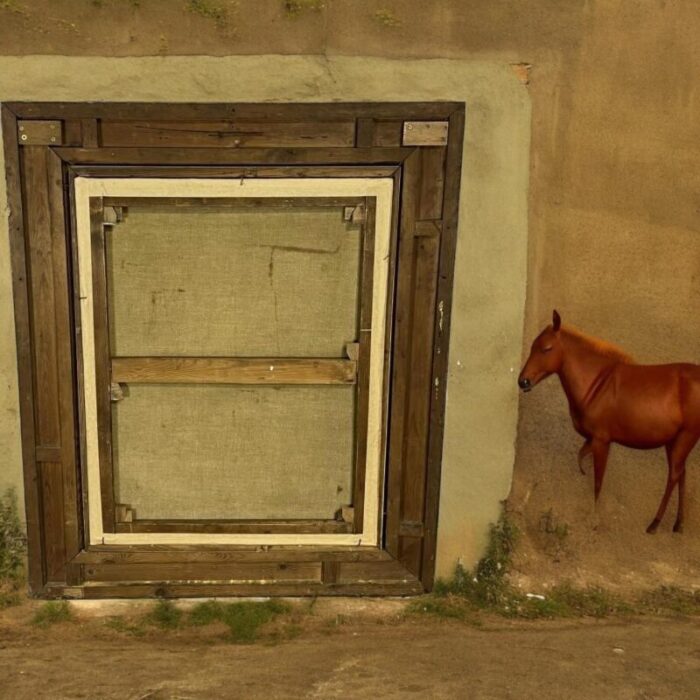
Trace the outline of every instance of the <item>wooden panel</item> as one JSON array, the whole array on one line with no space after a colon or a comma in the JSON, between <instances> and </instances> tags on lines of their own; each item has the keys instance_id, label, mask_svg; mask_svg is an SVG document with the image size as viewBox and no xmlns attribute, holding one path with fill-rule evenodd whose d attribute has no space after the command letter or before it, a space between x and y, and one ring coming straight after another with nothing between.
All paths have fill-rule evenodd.
<instances>
[{"instance_id":1,"label":"wooden panel","mask_svg":"<svg viewBox=\"0 0 700 700\"><path fill-rule=\"evenodd\" d=\"M71 169L75 176L94 177L122 177L126 176L143 177L234 178L248 179L253 178L340 178L355 177L359 178L378 177L392 177L400 166L381 164L366 166L360 164L347 166L341 165L326 165L322 164L307 166L301 165L279 166L234 166L221 167L211 166L157 166L101 165L86 165L74 164Z\"/></svg>"},{"instance_id":2,"label":"wooden panel","mask_svg":"<svg viewBox=\"0 0 700 700\"><path fill-rule=\"evenodd\" d=\"M440 148L426 147L421 149L422 173L419 214L419 218L423 220L436 220L441 218L442 212L444 185L444 163L446 155L446 148Z\"/></svg>"},{"instance_id":3,"label":"wooden panel","mask_svg":"<svg viewBox=\"0 0 700 700\"><path fill-rule=\"evenodd\" d=\"M374 133L373 145L379 147L394 147L402 145L402 138L403 122L399 120L394 121L378 121L375 126Z\"/></svg>"},{"instance_id":4,"label":"wooden panel","mask_svg":"<svg viewBox=\"0 0 700 700\"><path fill-rule=\"evenodd\" d=\"M463 105L450 116L450 135L446 159L442 235L440 250L437 295L436 294L438 312L435 320L433 358L433 387L431 398L426 491L426 504L424 520L424 541L421 580L428 591L432 588L434 578L437 537L438 511L446 393L446 387L455 255L456 247L465 114Z\"/></svg>"},{"instance_id":5,"label":"wooden panel","mask_svg":"<svg viewBox=\"0 0 700 700\"><path fill-rule=\"evenodd\" d=\"M273 563L195 563L104 564L85 565L84 569L85 581L154 581L171 582L186 581L190 583L197 581L206 582L224 581L230 583L237 582L280 581L321 581L321 562Z\"/></svg>"},{"instance_id":6,"label":"wooden panel","mask_svg":"<svg viewBox=\"0 0 700 700\"><path fill-rule=\"evenodd\" d=\"M439 247L439 237L421 237L415 240L414 253L414 287L410 358L410 393L406 414L404 470L402 482L401 515L402 521L422 522L424 517L427 451L430 403L432 388L432 360ZM413 545L409 552L402 545L399 557L411 572L420 572L420 539L417 546Z\"/></svg>"},{"instance_id":7,"label":"wooden panel","mask_svg":"<svg viewBox=\"0 0 700 700\"><path fill-rule=\"evenodd\" d=\"M197 383L244 384L355 384L357 373L357 364L350 360L321 359L241 358L147 357L113 358L111 365L112 381L120 383Z\"/></svg>"},{"instance_id":8,"label":"wooden panel","mask_svg":"<svg viewBox=\"0 0 700 700\"><path fill-rule=\"evenodd\" d=\"M354 582L332 584L295 582L273 582L261 581L245 583L148 583L131 583L127 581L111 583L91 583L82 587L62 586L47 586L45 592L48 597L78 598L85 599L130 598L165 598L251 596L340 596L397 596L420 595L424 590L419 580L411 578L405 581L389 581Z\"/></svg>"},{"instance_id":9,"label":"wooden panel","mask_svg":"<svg viewBox=\"0 0 700 700\"><path fill-rule=\"evenodd\" d=\"M258 533L262 534L283 533L346 533L352 531L351 525L342 521L330 520L292 520L284 521L262 520L258 521L252 520L164 520L136 519L130 522L121 522L117 524L116 531L125 533L152 532L166 533L173 532L200 533Z\"/></svg>"},{"instance_id":10,"label":"wooden panel","mask_svg":"<svg viewBox=\"0 0 700 700\"><path fill-rule=\"evenodd\" d=\"M149 545L145 546L111 545L100 545L81 552L72 560L77 564L143 563L224 562L247 562L354 561L387 561L392 559L385 551L377 548L361 546L330 547L326 546L242 546L222 548L209 545Z\"/></svg>"},{"instance_id":11,"label":"wooden panel","mask_svg":"<svg viewBox=\"0 0 700 700\"><path fill-rule=\"evenodd\" d=\"M225 148L230 147L250 147L337 146L353 146L355 138L355 121L272 122L234 122L230 121L204 122L180 121L176 122L158 121L118 122L103 120L101 127L102 145L107 147L116 146L156 146L205 147Z\"/></svg>"},{"instance_id":12,"label":"wooden panel","mask_svg":"<svg viewBox=\"0 0 700 700\"><path fill-rule=\"evenodd\" d=\"M106 260L104 226L104 208L102 198L96 197L90 199L91 252L92 264L92 284L94 327L94 350L99 461L101 499L102 503L103 532L115 532L115 513L112 453L110 348L106 272Z\"/></svg>"},{"instance_id":13,"label":"wooden panel","mask_svg":"<svg viewBox=\"0 0 700 700\"><path fill-rule=\"evenodd\" d=\"M403 126L403 145L410 146L443 146L447 144L449 127L448 121L406 121Z\"/></svg>"},{"instance_id":14,"label":"wooden panel","mask_svg":"<svg viewBox=\"0 0 700 700\"><path fill-rule=\"evenodd\" d=\"M399 531L401 516L401 498L405 456L406 414L411 395L410 373L413 297L414 229L419 201L421 166L419 152L415 151L413 156L406 160L403 170L402 203L400 215L395 310L393 344L393 371L390 425L389 432L389 453L386 490L386 549L395 558L399 556Z\"/></svg>"},{"instance_id":15,"label":"wooden panel","mask_svg":"<svg viewBox=\"0 0 700 700\"><path fill-rule=\"evenodd\" d=\"M353 528L355 532L363 532L365 477L367 454L367 430L369 411L370 356L372 333L372 297L374 277L375 219L375 203L372 198L366 202L366 219L363 229L363 240L360 287L360 330L359 341L357 345L359 382L357 388L355 467L353 487Z\"/></svg>"},{"instance_id":16,"label":"wooden panel","mask_svg":"<svg viewBox=\"0 0 700 700\"><path fill-rule=\"evenodd\" d=\"M58 395L57 356L57 332L55 314L55 288L53 270L53 249L47 173L47 149L39 146L28 146L22 149L22 158L25 181L26 212L31 290L31 305L34 347L34 362L36 441L39 446L60 446L60 411Z\"/></svg>"},{"instance_id":17,"label":"wooden panel","mask_svg":"<svg viewBox=\"0 0 700 700\"><path fill-rule=\"evenodd\" d=\"M382 119L442 120L448 118L461 104L453 102L369 103L356 102L336 103L244 103L240 104L222 103L173 103L169 104L142 102L103 103L51 102L12 102L6 104L12 112L21 118L64 119L98 118L109 120L166 120L171 121L230 120L254 121L259 120L296 121L339 120L363 117Z\"/></svg>"},{"instance_id":18,"label":"wooden panel","mask_svg":"<svg viewBox=\"0 0 700 700\"><path fill-rule=\"evenodd\" d=\"M53 252L52 258L54 282L54 309L56 329L56 347L60 428L60 441L63 487L63 533L67 557L72 557L79 551L81 542L78 499L76 440L76 413L74 388L73 343L74 334L71 313L68 237L62 161L52 152L47 150L47 176Z\"/></svg>"},{"instance_id":19,"label":"wooden panel","mask_svg":"<svg viewBox=\"0 0 700 700\"><path fill-rule=\"evenodd\" d=\"M339 583L353 583L376 581L412 581L414 577L408 572L403 564L395 560L388 560L381 562L341 562L339 565L340 570L338 580Z\"/></svg>"},{"instance_id":20,"label":"wooden panel","mask_svg":"<svg viewBox=\"0 0 700 700\"><path fill-rule=\"evenodd\" d=\"M66 550L64 538L64 532L63 469L61 463L41 463L40 466L43 507L42 514L46 563L46 573L48 580L61 580L65 577Z\"/></svg>"},{"instance_id":21,"label":"wooden panel","mask_svg":"<svg viewBox=\"0 0 700 700\"><path fill-rule=\"evenodd\" d=\"M414 151L410 148L331 148L327 147L305 148L268 149L256 148L223 150L208 148L163 148L144 147L142 148L56 148L56 153L65 161L69 163L96 164L147 165L158 166L178 164L183 165L210 165L243 164L247 165L251 163L283 165L343 164L382 165L399 164Z\"/></svg>"}]
</instances>

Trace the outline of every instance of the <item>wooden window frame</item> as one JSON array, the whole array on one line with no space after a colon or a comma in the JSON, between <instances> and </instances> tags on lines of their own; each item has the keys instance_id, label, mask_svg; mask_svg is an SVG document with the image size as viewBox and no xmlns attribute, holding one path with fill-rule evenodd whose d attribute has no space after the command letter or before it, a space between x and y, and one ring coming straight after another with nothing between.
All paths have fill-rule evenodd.
<instances>
[{"instance_id":1,"label":"wooden window frame","mask_svg":"<svg viewBox=\"0 0 700 700\"><path fill-rule=\"evenodd\" d=\"M77 247L82 361L86 448L83 458L88 497L87 540L92 544L167 544L342 545L377 546L380 531L379 506L381 498L385 411L383 389L387 372L385 346L389 296L388 272L391 255L391 213L394 185L390 178L300 178L200 179L84 178L75 179L76 227L74 238ZM106 275L104 205L133 205L140 191L150 193L144 198L152 202L156 192L166 190L170 199L219 201L219 205L246 203L251 197L263 202L297 198L297 204L323 201L324 205L362 204L371 220L365 223L362 240L364 258L358 345L358 361L362 359L357 438L360 455L356 460L355 481L364 485L363 497L375 504L350 524L333 520L263 520L253 523L247 520L133 520L116 529L111 442L111 405L108 388L114 380L115 360L110 358ZM263 361L228 358L125 358L115 366L122 369L121 380L142 380L156 368L161 368L157 381L182 381L183 372L177 367L186 364L185 378L193 379L193 369L200 368L195 380L202 381L203 370L213 367L228 369L229 383L263 383L271 377L274 383L290 384L284 370L301 365L309 376L305 384L355 383L355 360L315 360L272 358ZM244 371L261 367L266 366L263 380L257 378L260 373L247 371L243 382L230 377L232 368L243 365ZM337 366L352 365L352 381ZM217 384L222 382L221 370L213 376L209 375ZM335 380L329 382L329 367L334 369Z\"/></svg>"},{"instance_id":2,"label":"wooden window frame","mask_svg":"<svg viewBox=\"0 0 700 700\"><path fill-rule=\"evenodd\" d=\"M434 573L451 302L465 112L461 103L421 103L247 104L50 103L4 103L1 109L10 213L9 222L17 341L25 496L29 547L29 586L36 597L102 597L231 595L410 594L432 589ZM377 547L337 546L93 545L86 539L83 466L84 440L80 357L76 351L80 301L71 290L75 266L73 181L78 177L128 177L137 173L142 177L392 177L396 183L393 208L396 254L388 272L395 299L387 357L392 379L384 384L388 426L383 538ZM424 142L404 139L408 122L441 122L447 138Z\"/></svg>"}]
</instances>

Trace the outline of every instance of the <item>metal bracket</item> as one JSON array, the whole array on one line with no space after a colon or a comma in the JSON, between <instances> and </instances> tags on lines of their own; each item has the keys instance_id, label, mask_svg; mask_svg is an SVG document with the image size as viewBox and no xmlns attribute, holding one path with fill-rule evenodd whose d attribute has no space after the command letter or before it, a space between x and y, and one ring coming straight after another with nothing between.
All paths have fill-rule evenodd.
<instances>
[{"instance_id":1,"label":"metal bracket","mask_svg":"<svg viewBox=\"0 0 700 700\"><path fill-rule=\"evenodd\" d=\"M105 206L103 210L103 225L108 226L113 226L123 221L125 217L125 212L123 207Z\"/></svg>"},{"instance_id":2,"label":"metal bracket","mask_svg":"<svg viewBox=\"0 0 700 700\"><path fill-rule=\"evenodd\" d=\"M354 223L352 224L364 223L366 219L366 213L365 206L361 204L354 206L350 206L344 207L343 217L344 221Z\"/></svg>"},{"instance_id":3,"label":"metal bracket","mask_svg":"<svg viewBox=\"0 0 700 700\"><path fill-rule=\"evenodd\" d=\"M115 383L110 383L110 398L111 402L115 403L120 401L124 399L128 394L128 392L125 384Z\"/></svg>"},{"instance_id":4,"label":"metal bracket","mask_svg":"<svg viewBox=\"0 0 700 700\"><path fill-rule=\"evenodd\" d=\"M449 122L445 121L411 121L403 123L403 146L446 146L448 142Z\"/></svg>"},{"instance_id":5,"label":"metal bracket","mask_svg":"<svg viewBox=\"0 0 700 700\"><path fill-rule=\"evenodd\" d=\"M32 120L20 120L18 123L18 138L20 145L26 146L31 145L58 146L63 144L62 121Z\"/></svg>"}]
</instances>

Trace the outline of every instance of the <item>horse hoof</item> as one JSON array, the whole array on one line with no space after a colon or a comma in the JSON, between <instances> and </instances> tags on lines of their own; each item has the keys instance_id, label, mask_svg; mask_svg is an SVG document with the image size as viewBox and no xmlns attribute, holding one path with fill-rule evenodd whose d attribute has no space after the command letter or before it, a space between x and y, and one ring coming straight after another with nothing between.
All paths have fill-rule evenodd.
<instances>
[{"instance_id":1,"label":"horse hoof","mask_svg":"<svg viewBox=\"0 0 700 700\"><path fill-rule=\"evenodd\" d=\"M655 519L647 528L646 531L649 534L655 534L659 525L660 521Z\"/></svg>"},{"instance_id":2,"label":"horse hoof","mask_svg":"<svg viewBox=\"0 0 700 700\"><path fill-rule=\"evenodd\" d=\"M678 533L683 533L683 523L681 522L676 522L673 528L673 532Z\"/></svg>"}]
</instances>

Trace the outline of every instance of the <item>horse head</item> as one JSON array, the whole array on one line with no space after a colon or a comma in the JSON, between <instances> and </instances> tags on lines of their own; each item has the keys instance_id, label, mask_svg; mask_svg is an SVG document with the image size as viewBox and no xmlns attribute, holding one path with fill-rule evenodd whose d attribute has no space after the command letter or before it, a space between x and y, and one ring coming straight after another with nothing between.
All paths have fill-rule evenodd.
<instances>
[{"instance_id":1,"label":"horse head","mask_svg":"<svg viewBox=\"0 0 700 700\"><path fill-rule=\"evenodd\" d=\"M530 354L518 378L518 385L525 392L529 391L542 380L560 370L563 359L563 353L560 335L561 318L558 312L554 310L552 324L546 327L532 343Z\"/></svg>"}]
</instances>

